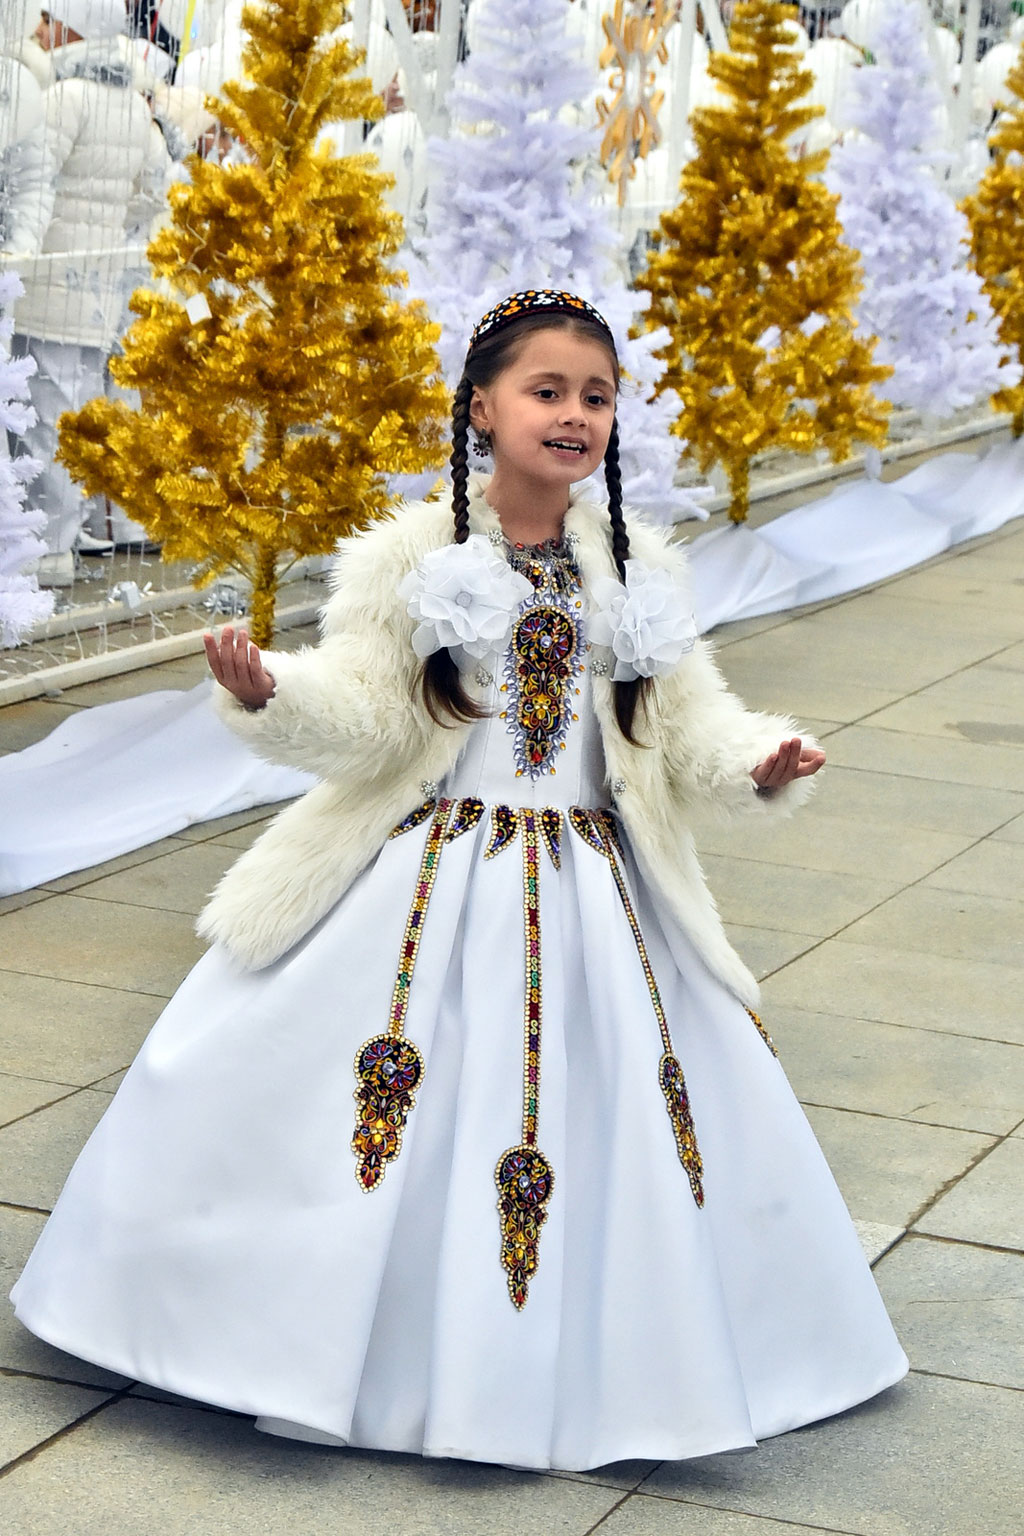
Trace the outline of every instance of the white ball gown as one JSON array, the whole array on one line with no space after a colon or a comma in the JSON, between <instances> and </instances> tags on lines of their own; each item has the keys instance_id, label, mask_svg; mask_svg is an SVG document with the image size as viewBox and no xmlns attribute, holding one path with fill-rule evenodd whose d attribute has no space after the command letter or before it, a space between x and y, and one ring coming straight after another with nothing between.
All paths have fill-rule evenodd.
<instances>
[{"instance_id":1,"label":"white ball gown","mask_svg":"<svg viewBox=\"0 0 1024 1536\"><path fill-rule=\"evenodd\" d=\"M13 1294L21 1322L54 1345L136 1379L258 1417L259 1427L301 1438L538 1468L586 1469L624 1458L681 1459L736 1448L848 1408L890 1386L908 1369L839 1192L759 1022L716 979L642 883L613 813L589 693L591 659L571 564L548 551L490 687L494 714L476 726L449 782L433 787L319 926L272 967L247 973L215 945L170 1001L78 1161Z\"/></svg>"}]
</instances>

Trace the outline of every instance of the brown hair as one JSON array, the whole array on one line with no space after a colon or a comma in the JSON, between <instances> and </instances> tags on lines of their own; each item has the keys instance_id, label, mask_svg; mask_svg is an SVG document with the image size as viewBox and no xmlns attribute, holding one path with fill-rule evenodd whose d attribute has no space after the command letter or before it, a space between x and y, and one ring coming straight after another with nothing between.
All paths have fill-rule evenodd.
<instances>
[{"instance_id":1,"label":"brown hair","mask_svg":"<svg viewBox=\"0 0 1024 1536\"><path fill-rule=\"evenodd\" d=\"M474 388L487 388L513 360L528 334L544 330L567 330L586 340L598 341L609 353L617 389L621 373L611 338L605 327L582 315L533 311L482 336L469 351L453 402L451 468L455 543L464 543L469 536L468 447L471 402ZM431 717L440 725L484 719L487 711L467 694L449 650L441 650L426 658L422 683L424 700ZM629 540L622 512L622 491L617 423L614 418L604 460L611 532L612 553L620 579L625 581L625 563L629 556ZM646 705L650 679L614 683L614 704L617 723L624 736L634 745L640 745L633 732L638 704Z\"/></svg>"}]
</instances>

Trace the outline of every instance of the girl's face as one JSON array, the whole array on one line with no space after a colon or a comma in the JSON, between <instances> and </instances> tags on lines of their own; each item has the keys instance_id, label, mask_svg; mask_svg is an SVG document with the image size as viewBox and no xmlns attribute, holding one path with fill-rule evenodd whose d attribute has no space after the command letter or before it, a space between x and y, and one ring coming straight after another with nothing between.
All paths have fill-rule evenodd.
<instances>
[{"instance_id":1,"label":"girl's face","mask_svg":"<svg viewBox=\"0 0 1024 1536\"><path fill-rule=\"evenodd\" d=\"M474 390L469 414L473 426L490 432L496 473L545 486L569 485L590 475L603 460L614 417L616 392L612 363L607 349L595 340L585 339L566 329L533 331L493 384Z\"/></svg>"}]
</instances>

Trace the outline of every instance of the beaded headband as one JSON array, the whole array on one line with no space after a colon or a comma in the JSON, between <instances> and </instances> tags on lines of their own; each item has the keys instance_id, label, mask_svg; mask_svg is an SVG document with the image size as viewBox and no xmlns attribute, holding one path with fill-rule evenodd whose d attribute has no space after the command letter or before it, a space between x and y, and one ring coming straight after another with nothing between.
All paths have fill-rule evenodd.
<instances>
[{"instance_id":1,"label":"beaded headband","mask_svg":"<svg viewBox=\"0 0 1024 1536\"><path fill-rule=\"evenodd\" d=\"M585 299L565 291L546 289L521 291L506 298L486 312L472 332L469 345L470 351L480 339L527 314L545 312L582 316L598 324L611 336L610 327L602 315Z\"/></svg>"}]
</instances>

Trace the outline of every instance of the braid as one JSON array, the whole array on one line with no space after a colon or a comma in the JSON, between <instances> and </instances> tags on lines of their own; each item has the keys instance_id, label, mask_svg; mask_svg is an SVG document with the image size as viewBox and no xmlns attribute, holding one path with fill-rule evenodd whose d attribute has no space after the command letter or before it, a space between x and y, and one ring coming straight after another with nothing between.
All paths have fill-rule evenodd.
<instances>
[{"instance_id":1,"label":"braid","mask_svg":"<svg viewBox=\"0 0 1024 1536\"><path fill-rule=\"evenodd\" d=\"M612 553L620 579L625 583L626 575L625 564L629 557L630 543L622 508L622 487L617 420L613 422L604 458L605 479L608 492L608 504L612 533ZM651 678L639 678L631 681L614 683L614 705L617 723L627 741L634 746L644 745L633 735L637 708L643 704L645 714L647 700L651 687Z\"/></svg>"},{"instance_id":2,"label":"braid","mask_svg":"<svg viewBox=\"0 0 1024 1536\"><path fill-rule=\"evenodd\" d=\"M447 649L432 653L425 661L422 678L422 691L427 710L436 723L446 725L485 718L488 712L466 693L457 665ZM468 452L469 411L474 385L464 374L457 388L453 402L451 467L452 473L452 501L454 516L454 543L465 543L469 535Z\"/></svg>"},{"instance_id":3,"label":"braid","mask_svg":"<svg viewBox=\"0 0 1024 1536\"><path fill-rule=\"evenodd\" d=\"M474 386L470 379L464 374L456 390L453 407L452 428L453 445L450 460L452 475L452 499L455 527L454 542L460 544L466 542L469 532L468 493L468 453L469 409Z\"/></svg>"},{"instance_id":4,"label":"braid","mask_svg":"<svg viewBox=\"0 0 1024 1536\"><path fill-rule=\"evenodd\" d=\"M619 455L618 423L614 419L604 458L605 479L608 492L608 503L612 532L612 552L620 579L625 582L625 562L629 557L629 539L622 512L622 485Z\"/></svg>"}]
</instances>

